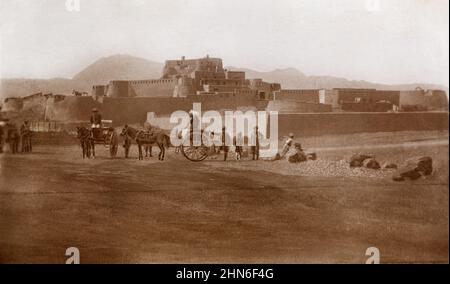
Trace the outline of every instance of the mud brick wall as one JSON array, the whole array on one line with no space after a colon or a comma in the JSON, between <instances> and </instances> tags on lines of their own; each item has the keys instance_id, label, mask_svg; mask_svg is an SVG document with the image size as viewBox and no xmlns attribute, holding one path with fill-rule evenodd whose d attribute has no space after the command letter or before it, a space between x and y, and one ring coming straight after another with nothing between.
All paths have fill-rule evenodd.
<instances>
[{"instance_id":1,"label":"mud brick wall","mask_svg":"<svg viewBox=\"0 0 450 284\"><path fill-rule=\"evenodd\" d=\"M147 112L154 112L159 115L164 114L169 114L177 110L183 110L188 111L192 108L192 104L189 104L189 101L184 98L179 98L163 97L159 98L143 97L137 98L105 98L101 107L102 114L104 119L112 120L114 126L135 123L143 124L146 120L147 116Z\"/></svg>"},{"instance_id":2,"label":"mud brick wall","mask_svg":"<svg viewBox=\"0 0 450 284\"><path fill-rule=\"evenodd\" d=\"M69 96L65 96L63 100L56 101L52 98L47 102L46 111L46 118L51 121L70 121L89 120L91 115L92 108L101 108L101 104L96 101L90 96L83 97Z\"/></svg>"},{"instance_id":3,"label":"mud brick wall","mask_svg":"<svg viewBox=\"0 0 450 284\"><path fill-rule=\"evenodd\" d=\"M299 114L279 114L278 120L279 122L279 136L288 135L291 131L297 136L315 136L333 134L346 134L368 132L383 132L415 130L448 130L449 126L448 119L448 112L412 112L408 113L321 113Z\"/></svg>"}]
</instances>

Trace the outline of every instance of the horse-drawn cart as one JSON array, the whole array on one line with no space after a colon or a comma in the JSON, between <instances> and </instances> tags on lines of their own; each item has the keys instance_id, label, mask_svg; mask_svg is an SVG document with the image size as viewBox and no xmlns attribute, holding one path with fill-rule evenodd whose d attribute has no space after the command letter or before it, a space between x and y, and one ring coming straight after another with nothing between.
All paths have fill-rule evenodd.
<instances>
[{"instance_id":1,"label":"horse-drawn cart","mask_svg":"<svg viewBox=\"0 0 450 284\"><path fill-rule=\"evenodd\" d=\"M79 138L81 145L83 149L83 157L90 157L92 150L92 154L95 158L95 144L100 144L105 146L109 148L110 156L114 158L117 154L118 146L118 136L113 127L112 126L112 120L102 120L102 127L98 128L92 128L90 129L84 126L77 127L77 137Z\"/></svg>"}]
</instances>

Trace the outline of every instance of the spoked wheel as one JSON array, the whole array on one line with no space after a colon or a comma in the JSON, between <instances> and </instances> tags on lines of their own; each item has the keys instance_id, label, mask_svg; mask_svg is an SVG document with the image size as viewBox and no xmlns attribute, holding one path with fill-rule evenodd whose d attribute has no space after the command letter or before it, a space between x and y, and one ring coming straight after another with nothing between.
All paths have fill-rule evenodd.
<instances>
[{"instance_id":1,"label":"spoked wheel","mask_svg":"<svg viewBox=\"0 0 450 284\"><path fill-rule=\"evenodd\" d=\"M208 154L208 147L204 146L181 146L181 151L186 158L191 161L196 162L202 161L207 158Z\"/></svg>"}]
</instances>

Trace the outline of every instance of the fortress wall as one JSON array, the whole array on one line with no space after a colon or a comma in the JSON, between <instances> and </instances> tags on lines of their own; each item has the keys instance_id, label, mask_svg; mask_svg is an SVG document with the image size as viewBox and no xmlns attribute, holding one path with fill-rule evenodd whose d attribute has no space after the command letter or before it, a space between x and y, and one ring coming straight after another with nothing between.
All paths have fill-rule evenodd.
<instances>
[{"instance_id":1,"label":"fortress wall","mask_svg":"<svg viewBox=\"0 0 450 284\"><path fill-rule=\"evenodd\" d=\"M434 90L430 90L426 92L423 90L412 90L410 91L400 91L400 106L411 105L419 105L426 106L430 110L438 109L443 110L448 110L448 102L446 94L444 91Z\"/></svg>"},{"instance_id":2,"label":"fortress wall","mask_svg":"<svg viewBox=\"0 0 450 284\"><path fill-rule=\"evenodd\" d=\"M322 112L331 112L332 110L331 105L326 104L312 103L308 103L300 101L288 100L278 100L274 101L270 101L267 106L267 111L277 111L280 113L301 113Z\"/></svg>"},{"instance_id":3,"label":"fortress wall","mask_svg":"<svg viewBox=\"0 0 450 284\"><path fill-rule=\"evenodd\" d=\"M235 85L204 85L203 87L204 91L209 92L232 92L236 90L243 89L249 89L245 86L239 85L241 86Z\"/></svg>"},{"instance_id":4,"label":"fortress wall","mask_svg":"<svg viewBox=\"0 0 450 284\"><path fill-rule=\"evenodd\" d=\"M175 98L173 97L102 97L102 102L96 101L93 97L89 97L64 96L60 98L50 97L46 103L40 104L43 108L42 113L46 112L46 119L56 121L84 121L89 120L92 108L97 107L102 113L103 119L111 119L115 125L121 125L125 123L144 123L148 112L155 112L157 116L165 115L169 115L173 112L179 110L190 111L194 102L201 102L203 110L217 110L230 109L234 110L240 107L251 107L253 110L255 103L254 95L251 91L237 94L232 93L212 95L192 95L188 97ZM16 100L12 99L5 104L5 110L21 108L22 99Z\"/></svg>"},{"instance_id":5,"label":"fortress wall","mask_svg":"<svg viewBox=\"0 0 450 284\"><path fill-rule=\"evenodd\" d=\"M178 84L176 88L177 88L173 95L176 97L186 97L187 95L195 93L195 89L194 86L195 82L194 79L190 78L179 78L178 80Z\"/></svg>"},{"instance_id":6,"label":"fortress wall","mask_svg":"<svg viewBox=\"0 0 450 284\"><path fill-rule=\"evenodd\" d=\"M5 111L16 112L22 110L23 105L23 101L22 98L15 97L11 97L9 98L5 98L3 103L2 110L3 111L7 112Z\"/></svg>"},{"instance_id":7,"label":"fortress wall","mask_svg":"<svg viewBox=\"0 0 450 284\"><path fill-rule=\"evenodd\" d=\"M129 85L129 81L110 81L108 85L107 86L106 96L111 97L117 98L120 97L128 97L131 95L128 93Z\"/></svg>"},{"instance_id":8,"label":"fortress wall","mask_svg":"<svg viewBox=\"0 0 450 284\"><path fill-rule=\"evenodd\" d=\"M89 121L91 113L93 107L100 109L100 104L91 97L87 96L85 97L67 96L62 100L56 100L56 102L54 98L49 99L47 103L46 114L47 119L53 121Z\"/></svg>"},{"instance_id":9,"label":"fortress wall","mask_svg":"<svg viewBox=\"0 0 450 284\"><path fill-rule=\"evenodd\" d=\"M192 95L185 98L161 97L148 97L126 98L104 98L103 103L100 107L104 119L112 119L114 125L121 125L127 123L144 123L148 112L154 112L157 117L168 116L173 112L178 110L182 110L187 112L192 109L194 103L201 103L202 111L215 110L219 111L223 110L250 109L255 109L256 100L253 92L245 92L241 94L228 93L224 94Z\"/></svg>"},{"instance_id":10,"label":"fortress wall","mask_svg":"<svg viewBox=\"0 0 450 284\"><path fill-rule=\"evenodd\" d=\"M428 105L430 109L447 110L448 110L448 98L446 92L442 90L432 90L427 92L430 93L431 91L431 95L427 96L427 105Z\"/></svg>"},{"instance_id":11,"label":"fortress wall","mask_svg":"<svg viewBox=\"0 0 450 284\"><path fill-rule=\"evenodd\" d=\"M229 71L225 72L225 74L227 79L241 80L245 80L245 72L243 71Z\"/></svg>"},{"instance_id":12,"label":"fortress wall","mask_svg":"<svg viewBox=\"0 0 450 284\"><path fill-rule=\"evenodd\" d=\"M34 95L26 97L25 97L22 99L23 103L23 109L27 109L31 108L42 107L42 109L45 105L47 98L41 94L36 94L38 95Z\"/></svg>"},{"instance_id":13,"label":"fortress wall","mask_svg":"<svg viewBox=\"0 0 450 284\"><path fill-rule=\"evenodd\" d=\"M233 92L227 93L212 94L196 95L188 96L187 99L189 100L191 107L193 102L198 102L202 103L202 109L207 110L222 110L226 109L233 110L237 109L239 107L254 107L256 103L255 92L248 90L246 91L231 93Z\"/></svg>"},{"instance_id":14,"label":"fortress wall","mask_svg":"<svg viewBox=\"0 0 450 284\"><path fill-rule=\"evenodd\" d=\"M332 90L337 94L339 102L355 102L355 98L359 98L363 101L368 102L372 102L374 103L380 101L388 101L398 106L400 105L399 100L400 102L400 91L387 90L365 89L342 88L337 88Z\"/></svg>"},{"instance_id":15,"label":"fortress wall","mask_svg":"<svg viewBox=\"0 0 450 284\"><path fill-rule=\"evenodd\" d=\"M262 111L266 110L267 107L269 102L271 101L267 100L256 100L255 105L256 109L260 111Z\"/></svg>"},{"instance_id":16,"label":"fortress wall","mask_svg":"<svg viewBox=\"0 0 450 284\"><path fill-rule=\"evenodd\" d=\"M412 112L408 113L325 113L303 114L279 114L279 137L292 132L298 137L334 134L345 134L367 132L379 132L427 130L448 130L449 126L448 119L448 112Z\"/></svg>"},{"instance_id":17,"label":"fortress wall","mask_svg":"<svg viewBox=\"0 0 450 284\"><path fill-rule=\"evenodd\" d=\"M101 97L105 95L106 87L107 86L101 85L95 85L92 87L91 94L92 96Z\"/></svg>"},{"instance_id":18,"label":"fortress wall","mask_svg":"<svg viewBox=\"0 0 450 284\"><path fill-rule=\"evenodd\" d=\"M393 110L393 105L394 104L385 102L371 103L357 103L344 102L341 106L342 111L357 112L385 112Z\"/></svg>"},{"instance_id":19,"label":"fortress wall","mask_svg":"<svg viewBox=\"0 0 450 284\"><path fill-rule=\"evenodd\" d=\"M128 87L128 93L129 97L172 97L174 94L174 90L178 83L177 79L162 79L160 80L144 80L130 81Z\"/></svg>"},{"instance_id":20,"label":"fortress wall","mask_svg":"<svg viewBox=\"0 0 450 284\"><path fill-rule=\"evenodd\" d=\"M319 98L319 90L313 89L310 90L306 89L299 90L293 89L294 90L285 89L281 89L280 91L276 93L275 99L278 100L296 100L300 101L309 102L319 103L320 99Z\"/></svg>"},{"instance_id":21,"label":"fortress wall","mask_svg":"<svg viewBox=\"0 0 450 284\"><path fill-rule=\"evenodd\" d=\"M161 98L144 97L140 98L117 98L113 99L109 98L104 99L101 109L104 118L113 120L113 126L122 125L128 123L142 123L146 122L147 112L155 112L156 116L164 115L168 115L177 110L181 110L188 111L192 108L192 104L189 104L189 101L184 98L160 97Z\"/></svg>"}]
</instances>

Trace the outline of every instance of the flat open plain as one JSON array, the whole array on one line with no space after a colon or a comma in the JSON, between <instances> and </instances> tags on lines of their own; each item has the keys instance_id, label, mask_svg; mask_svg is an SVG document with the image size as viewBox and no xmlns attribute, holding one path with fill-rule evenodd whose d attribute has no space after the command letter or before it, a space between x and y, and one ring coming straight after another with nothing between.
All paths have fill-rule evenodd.
<instances>
[{"instance_id":1,"label":"flat open plain","mask_svg":"<svg viewBox=\"0 0 450 284\"><path fill-rule=\"evenodd\" d=\"M223 162L220 157L197 163L189 162L171 148L163 162L151 157L138 162L135 146L130 159L124 159L122 147L117 158L110 159L106 148L97 145L97 159L82 159L79 146L36 146L32 154L11 155L8 150L0 156L0 263L66 263L65 249L73 246L80 249L82 263L213 263L217 262L262 263L365 263L365 250L372 246L379 247L382 262L397 263L448 262L449 227L448 132L416 132L377 133L304 138L299 140L307 150L315 151L320 159L301 164L290 164L286 161L235 161L231 155L231 161ZM414 181L396 182L391 180L392 170L349 169L345 161L355 152L373 152L381 162L390 161L400 164L410 157L427 155L433 157L435 170L431 176Z\"/></svg>"}]
</instances>

